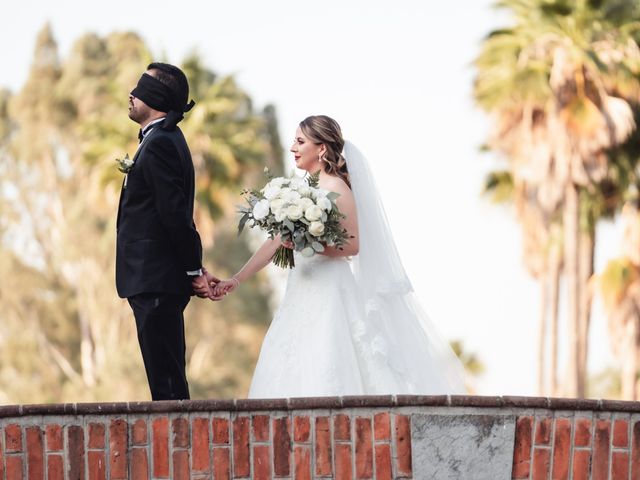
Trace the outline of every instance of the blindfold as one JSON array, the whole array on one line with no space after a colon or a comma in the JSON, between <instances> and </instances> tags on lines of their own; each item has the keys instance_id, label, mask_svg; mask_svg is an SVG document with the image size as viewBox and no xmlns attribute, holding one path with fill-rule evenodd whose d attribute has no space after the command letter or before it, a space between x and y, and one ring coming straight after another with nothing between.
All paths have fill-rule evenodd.
<instances>
[{"instance_id":1,"label":"blindfold","mask_svg":"<svg viewBox=\"0 0 640 480\"><path fill-rule=\"evenodd\" d=\"M183 113L189 111L196 104L192 99L187 105L182 105L180 100L171 88L149 74L144 73L135 88L131 91L131 95L141 100L150 107L158 111L168 113L162 128L170 130L175 128L176 124L184 118Z\"/></svg>"}]
</instances>

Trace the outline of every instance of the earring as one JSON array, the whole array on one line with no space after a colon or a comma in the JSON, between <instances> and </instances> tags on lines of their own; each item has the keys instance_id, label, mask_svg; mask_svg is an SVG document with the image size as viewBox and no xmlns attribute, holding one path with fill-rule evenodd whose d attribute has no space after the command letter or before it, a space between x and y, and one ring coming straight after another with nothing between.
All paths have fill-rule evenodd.
<instances>
[{"instance_id":1,"label":"earring","mask_svg":"<svg viewBox=\"0 0 640 480\"><path fill-rule=\"evenodd\" d=\"M323 160L322 156L319 154L318 157L318 161L320 164Z\"/></svg>"}]
</instances>

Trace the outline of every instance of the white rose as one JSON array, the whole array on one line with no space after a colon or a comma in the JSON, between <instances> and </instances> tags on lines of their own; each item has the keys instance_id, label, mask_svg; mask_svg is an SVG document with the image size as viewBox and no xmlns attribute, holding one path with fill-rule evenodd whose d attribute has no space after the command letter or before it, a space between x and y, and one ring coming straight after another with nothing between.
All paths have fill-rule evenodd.
<instances>
[{"instance_id":1,"label":"white rose","mask_svg":"<svg viewBox=\"0 0 640 480\"><path fill-rule=\"evenodd\" d=\"M283 209L282 209L274 212L276 222L283 222L286 217L286 211Z\"/></svg>"},{"instance_id":2,"label":"white rose","mask_svg":"<svg viewBox=\"0 0 640 480\"><path fill-rule=\"evenodd\" d=\"M332 205L331 201L327 198L326 197L322 197L317 200L317 206L328 212L332 210Z\"/></svg>"},{"instance_id":3,"label":"white rose","mask_svg":"<svg viewBox=\"0 0 640 480\"><path fill-rule=\"evenodd\" d=\"M266 217L269 213L269 204L268 200L259 200L253 208L253 215L256 220L261 220Z\"/></svg>"},{"instance_id":4,"label":"white rose","mask_svg":"<svg viewBox=\"0 0 640 480\"><path fill-rule=\"evenodd\" d=\"M297 177L295 177L291 179L289 184L292 189L294 189L298 190L302 187L306 185L305 181Z\"/></svg>"},{"instance_id":5,"label":"white rose","mask_svg":"<svg viewBox=\"0 0 640 480\"><path fill-rule=\"evenodd\" d=\"M303 211L301 207L297 205L292 205L288 207L287 207L285 211L286 215L290 220L294 221L298 220L302 217L304 212Z\"/></svg>"},{"instance_id":6,"label":"white rose","mask_svg":"<svg viewBox=\"0 0 640 480\"><path fill-rule=\"evenodd\" d=\"M329 191L322 189L317 188L313 193L313 195L316 200L326 197L328 195Z\"/></svg>"},{"instance_id":7,"label":"white rose","mask_svg":"<svg viewBox=\"0 0 640 480\"><path fill-rule=\"evenodd\" d=\"M280 187L275 185L268 184L262 191L266 199L270 200L276 197L280 192Z\"/></svg>"},{"instance_id":8,"label":"white rose","mask_svg":"<svg viewBox=\"0 0 640 480\"><path fill-rule=\"evenodd\" d=\"M286 181L287 180L281 177L278 177L273 179L269 182L268 186L276 187L280 188L281 187L285 184Z\"/></svg>"},{"instance_id":9,"label":"white rose","mask_svg":"<svg viewBox=\"0 0 640 480\"><path fill-rule=\"evenodd\" d=\"M311 206L305 210L305 218L310 221L314 222L320 219L322 216L323 211L320 207L316 205Z\"/></svg>"},{"instance_id":10,"label":"white rose","mask_svg":"<svg viewBox=\"0 0 640 480\"><path fill-rule=\"evenodd\" d=\"M317 221L313 221L309 227L309 233L314 236L317 237L321 236L324 233L325 227L323 223Z\"/></svg>"},{"instance_id":11,"label":"white rose","mask_svg":"<svg viewBox=\"0 0 640 480\"><path fill-rule=\"evenodd\" d=\"M301 195L297 192L292 190L288 190L288 191L282 194L281 197L285 202L290 203L297 203L299 199L300 201Z\"/></svg>"},{"instance_id":12,"label":"white rose","mask_svg":"<svg viewBox=\"0 0 640 480\"><path fill-rule=\"evenodd\" d=\"M297 190L301 196L305 197L309 197L311 194L311 190L309 186L305 184L304 184L297 188Z\"/></svg>"},{"instance_id":13,"label":"white rose","mask_svg":"<svg viewBox=\"0 0 640 480\"><path fill-rule=\"evenodd\" d=\"M285 201L279 198L276 198L270 201L270 205L271 211L275 213L283 208L285 204Z\"/></svg>"},{"instance_id":14,"label":"white rose","mask_svg":"<svg viewBox=\"0 0 640 480\"><path fill-rule=\"evenodd\" d=\"M315 205L313 201L309 198L303 197L296 203L305 211L310 207Z\"/></svg>"}]
</instances>

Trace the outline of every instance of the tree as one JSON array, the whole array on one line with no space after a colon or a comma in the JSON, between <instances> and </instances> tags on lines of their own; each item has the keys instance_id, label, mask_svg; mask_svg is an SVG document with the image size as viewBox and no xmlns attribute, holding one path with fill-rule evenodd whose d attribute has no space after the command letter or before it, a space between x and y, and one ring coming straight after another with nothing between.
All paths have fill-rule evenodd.
<instances>
[{"instance_id":1,"label":"tree","mask_svg":"<svg viewBox=\"0 0 640 480\"><path fill-rule=\"evenodd\" d=\"M455 354L461 361L466 374L465 386L468 392L473 393L475 389L473 380L482 375L485 371L485 366L476 353L467 351L462 341L458 340L451 340L450 345Z\"/></svg>"},{"instance_id":2,"label":"tree","mask_svg":"<svg viewBox=\"0 0 640 480\"><path fill-rule=\"evenodd\" d=\"M615 157L615 171L619 193L617 197L624 202L621 215L624 229L621 255L609 261L603 271L595 277L607 316L612 350L622 366L620 374L621 395L623 399L636 400L640 397L640 386L638 380L638 371L640 367L640 295L640 140L635 136L620 149ZM636 116L640 116L640 108L636 105Z\"/></svg>"},{"instance_id":3,"label":"tree","mask_svg":"<svg viewBox=\"0 0 640 480\"><path fill-rule=\"evenodd\" d=\"M590 307L587 282L593 271L593 251L595 243L595 218L585 222L591 212L586 211L581 196L596 195L609 170L608 150L624 142L635 128L630 102L637 97L640 86L637 75L640 68L640 53L636 36L640 6L633 0L580 0L573 2L561 0L504 0L496 4L514 13L514 26L491 33L484 42L476 63L475 97L480 106L493 116L493 132L488 143L491 149L506 155L515 183L522 181L535 187L535 201L543 213L561 211L561 217L564 265L563 276L566 289L570 331L569 352L569 374L565 394L584 397Z\"/></svg>"},{"instance_id":4,"label":"tree","mask_svg":"<svg viewBox=\"0 0 640 480\"><path fill-rule=\"evenodd\" d=\"M0 190L0 274L4 279L0 303L4 329L0 341L0 399L13 402L127 400L149 398L132 315L125 301L117 299L114 286L115 217L122 176L116 169L114 159L135 151L137 126L126 117L128 93L153 56L136 33L115 33L103 37L89 33L76 40L68 57L60 61L50 27L45 26L39 35L30 76L17 95L0 94L0 149L3 186ZM232 77L218 77L194 55L183 63L197 104L180 125L188 136L197 170L197 222L206 247L205 263L222 276L249 254L246 239L235 240L234 199L240 200L239 191L268 164L276 166L281 160L275 116L254 110L249 95L239 88ZM186 310L188 374L194 397L231 396L245 393L264 330L271 317L269 284L264 274L243 286L236 296L218 304L196 300Z\"/></svg>"},{"instance_id":5,"label":"tree","mask_svg":"<svg viewBox=\"0 0 640 480\"><path fill-rule=\"evenodd\" d=\"M540 290L540 299L537 360L537 387L539 395L554 395L558 387L557 377L558 367L558 320L560 277L562 266L562 243L561 228L557 211L545 212L537 203L535 185L531 185L521 179L516 185L509 170L489 172L485 180L484 193L490 196L494 203L513 205L517 219L521 226L523 242L523 261L528 272L538 282ZM546 361L548 355L550 361Z\"/></svg>"}]
</instances>

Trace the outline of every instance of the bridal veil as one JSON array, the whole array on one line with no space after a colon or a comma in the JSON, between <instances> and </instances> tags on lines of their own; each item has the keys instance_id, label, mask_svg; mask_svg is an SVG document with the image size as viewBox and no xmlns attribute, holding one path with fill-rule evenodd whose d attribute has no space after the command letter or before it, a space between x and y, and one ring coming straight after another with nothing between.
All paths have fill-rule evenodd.
<instances>
[{"instance_id":1,"label":"bridal veil","mask_svg":"<svg viewBox=\"0 0 640 480\"><path fill-rule=\"evenodd\" d=\"M366 158L359 149L347 140L343 152L346 160L357 209L360 246L359 254L353 258L352 267L365 313L364 317L354 327L357 346L361 351L362 370L366 372L370 382L378 386L376 394L398 393L413 394L459 394L465 392L462 365L447 342L440 337L436 329L420 306L400 259L376 184Z\"/></svg>"}]
</instances>

